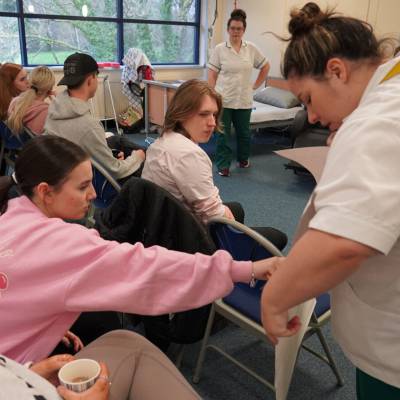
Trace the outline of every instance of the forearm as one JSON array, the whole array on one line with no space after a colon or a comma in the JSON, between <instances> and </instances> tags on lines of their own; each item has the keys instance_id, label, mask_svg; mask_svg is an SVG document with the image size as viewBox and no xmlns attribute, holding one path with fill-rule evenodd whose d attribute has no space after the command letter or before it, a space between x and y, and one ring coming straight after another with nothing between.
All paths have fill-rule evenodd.
<instances>
[{"instance_id":1,"label":"forearm","mask_svg":"<svg viewBox=\"0 0 400 400\"><path fill-rule=\"evenodd\" d=\"M296 244L286 259L278 259L280 265L277 271L270 280L264 291L262 300L264 312L281 313L306 300L314 297L334 287L356 271L363 261L377 252L361 244L339 237L322 232L309 229Z\"/></svg>"},{"instance_id":2,"label":"forearm","mask_svg":"<svg viewBox=\"0 0 400 400\"><path fill-rule=\"evenodd\" d=\"M253 85L253 90L257 89L266 79L267 76L270 68L270 64L268 62L260 71L258 75L256 80Z\"/></svg>"},{"instance_id":3,"label":"forearm","mask_svg":"<svg viewBox=\"0 0 400 400\"><path fill-rule=\"evenodd\" d=\"M208 71L208 84L213 88L215 88L218 75L218 73L210 69Z\"/></svg>"}]
</instances>

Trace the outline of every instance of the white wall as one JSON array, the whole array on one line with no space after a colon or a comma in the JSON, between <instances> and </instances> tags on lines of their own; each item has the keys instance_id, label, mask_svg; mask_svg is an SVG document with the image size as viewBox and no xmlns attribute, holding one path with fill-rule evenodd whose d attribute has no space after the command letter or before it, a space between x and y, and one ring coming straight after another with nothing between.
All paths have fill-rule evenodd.
<instances>
[{"instance_id":1,"label":"white wall","mask_svg":"<svg viewBox=\"0 0 400 400\"><path fill-rule=\"evenodd\" d=\"M247 27L244 38L256 44L265 56L269 59L271 66L270 76L279 76L280 63L282 50L282 43L270 34L265 34L266 31L271 31L279 35L284 34L284 16L286 7L285 0L265 0L261 1L255 0L248 0L244 1L239 1L239 7L244 9L247 15ZM226 25L234 6L234 1L230 0L226 0L222 25L224 28L222 41L227 39Z\"/></svg>"}]
</instances>

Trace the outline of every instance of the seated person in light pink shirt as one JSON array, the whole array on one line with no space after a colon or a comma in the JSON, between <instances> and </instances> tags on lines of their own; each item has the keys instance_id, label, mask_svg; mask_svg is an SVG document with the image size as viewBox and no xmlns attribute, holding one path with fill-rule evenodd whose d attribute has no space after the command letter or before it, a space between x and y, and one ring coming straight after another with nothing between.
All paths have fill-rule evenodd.
<instances>
[{"instance_id":1,"label":"seated person in light pink shirt","mask_svg":"<svg viewBox=\"0 0 400 400\"><path fill-rule=\"evenodd\" d=\"M211 160L198 144L207 143L217 126L221 109L221 97L203 81L197 80L191 80L180 86L167 110L163 131L161 137L153 143L147 152L147 157L142 174L142 178L148 179L167 190L179 200L201 220L206 223L210 217L219 216L235 219L229 207L223 204L218 190L213 181Z\"/></svg>"},{"instance_id":2,"label":"seated person in light pink shirt","mask_svg":"<svg viewBox=\"0 0 400 400\"><path fill-rule=\"evenodd\" d=\"M167 190L179 200L196 216L205 224L211 217L224 217L244 223L244 210L238 202L223 203L218 190L213 181L212 168L212 163L205 151L200 148L199 143L207 143L215 129L219 130L219 118L222 108L221 96L204 81L194 79L186 82L179 87L168 108L161 137L152 144L147 151L146 159L142 174L142 178L148 179ZM285 234L273 228L253 228L281 249L286 245L287 239Z\"/></svg>"},{"instance_id":3,"label":"seated person in light pink shirt","mask_svg":"<svg viewBox=\"0 0 400 400\"><path fill-rule=\"evenodd\" d=\"M273 272L269 267L269 259L255 262L234 261L227 251L218 251L209 257L198 252L193 255L170 250L157 246L145 248L139 242L134 245L105 240L100 237L97 231L78 224L64 222L63 219L82 219L96 195L92 183L92 167L87 153L79 146L61 137L42 135L29 140L20 153L15 164L15 176L0 176L0 353L19 362L36 361L47 357L82 312L107 310L146 315L157 315L182 311L200 307L228 294L232 290L234 282L250 282L252 278L265 279ZM21 193L20 197L7 200L7 193L16 185Z\"/></svg>"},{"instance_id":4,"label":"seated person in light pink shirt","mask_svg":"<svg viewBox=\"0 0 400 400\"><path fill-rule=\"evenodd\" d=\"M48 67L40 66L33 69L29 76L30 84L30 88L11 101L8 111L8 115L7 124L14 134L21 134L25 126L30 129L33 133L38 135L43 133L44 129L44 125L47 117L49 104L45 100L49 98L53 95L53 88L55 84L55 78L53 73Z\"/></svg>"}]
</instances>

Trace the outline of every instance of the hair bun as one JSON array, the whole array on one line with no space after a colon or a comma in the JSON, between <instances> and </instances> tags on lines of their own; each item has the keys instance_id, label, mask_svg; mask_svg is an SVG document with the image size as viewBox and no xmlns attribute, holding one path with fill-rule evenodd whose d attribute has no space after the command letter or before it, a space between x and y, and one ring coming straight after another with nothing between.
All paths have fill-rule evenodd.
<instances>
[{"instance_id":1,"label":"hair bun","mask_svg":"<svg viewBox=\"0 0 400 400\"><path fill-rule=\"evenodd\" d=\"M306 33L312 29L312 28L327 16L322 12L317 4L312 2L309 2L300 9L293 10L290 14L291 18L288 28L291 35L294 36L300 35Z\"/></svg>"},{"instance_id":2,"label":"hair bun","mask_svg":"<svg viewBox=\"0 0 400 400\"><path fill-rule=\"evenodd\" d=\"M234 9L231 14L231 18L241 18L245 20L246 20L247 16L245 11L241 9Z\"/></svg>"}]
</instances>

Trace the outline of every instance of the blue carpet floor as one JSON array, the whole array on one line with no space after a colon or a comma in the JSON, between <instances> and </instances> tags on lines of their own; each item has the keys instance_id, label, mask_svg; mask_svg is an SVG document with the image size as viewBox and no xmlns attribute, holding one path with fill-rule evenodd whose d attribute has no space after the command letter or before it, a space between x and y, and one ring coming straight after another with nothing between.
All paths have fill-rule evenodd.
<instances>
[{"instance_id":1,"label":"blue carpet floor","mask_svg":"<svg viewBox=\"0 0 400 400\"><path fill-rule=\"evenodd\" d=\"M240 201L244 207L246 214L246 224L250 226L270 226L278 228L287 233L289 241L286 251L290 248L291 242L297 223L315 183L309 174L296 174L291 170L285 169L286 160L276 155L273 151L290 146L289 140L281 134L264 132L253 136L252 145L251 167L247 169L240 169L232 165L230 178L221 177L214 171L215 184L219 187L221 196L224 201ZM319 399L330 400L355 400L355 371L333 339L328 325L322 329L345 381L345 387L339 388L336 384L336 379L328 366L305 351L300 352L287 400L315 400ZM194 387L205 400L214 400L275 399L274 394L264 386L210 349L206 357L202 378ZM211 338L213 342L222 346L260 373L272 379L273 375L273 348L249 335L240 328L230 325ZM199 344L187 346L181 370L190 383L199 348ZM211 157L215 148L213 139L204 148ZM320 350L319 341L313 337L307 341L311 347ZM129 135L136 143L143 143L144 135Z\"/></svg>"}]
</instances>

